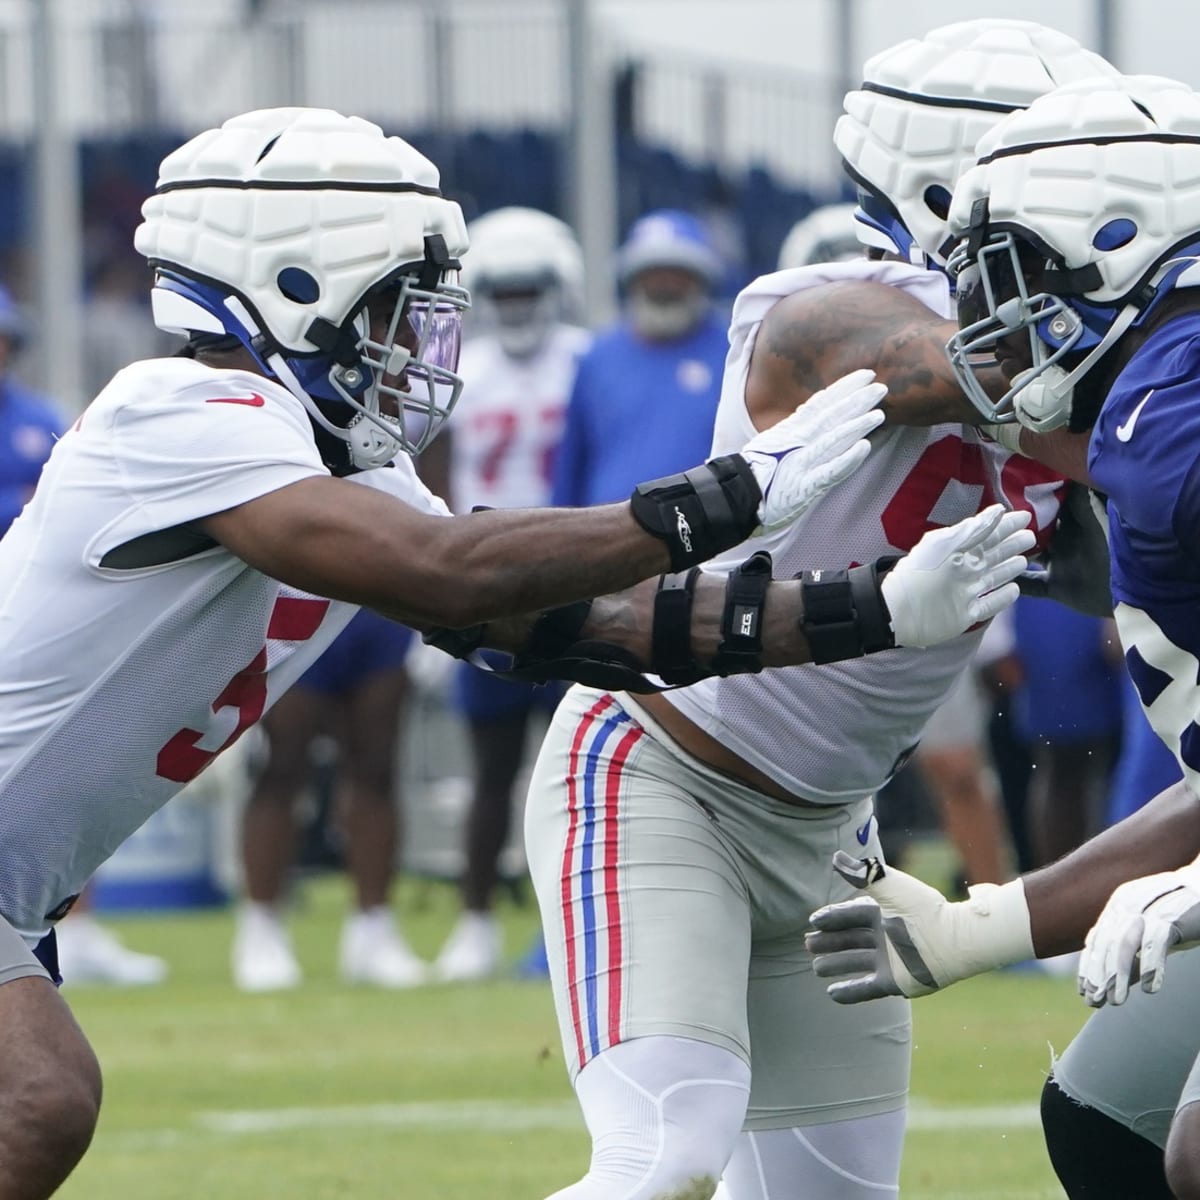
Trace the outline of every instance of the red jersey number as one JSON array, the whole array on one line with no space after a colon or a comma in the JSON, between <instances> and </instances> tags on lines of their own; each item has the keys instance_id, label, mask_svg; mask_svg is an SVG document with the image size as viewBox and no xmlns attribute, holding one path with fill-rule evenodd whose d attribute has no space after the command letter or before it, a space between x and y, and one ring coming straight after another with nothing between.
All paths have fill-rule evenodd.
<instances>
[{"instance_id":1,"label":"red jersey number","mask_svg":"<svg viewBox=\"0 0 1200 1200\"><path fill-rule=\"evenodd\" d=\"M947 488L954 484L979 489L980 498L975 511L980 511L996 499L994 477L984 449L980 444L949 435L928 446L882 512L881 523L888 542L899 549L910 550L927 531L944 526L931 518ZM1015 455L1008 458L999 472L999 488L1007 505L1013 509L1027 511L1033 515L1031 527L1038 536L1039 545L1043 545L1053 527L1053 519L1041 523L1038 518L1057 511L1057 504L1043 505L1041 514L1032 493L1062 491L1062 478L1038 463Z\"/></svg>"},{"instance_id":2,"label":"red jersey number","mask_svg":"<svg viewBox=\"0 0 1200 1200\"><path fill-rule=\"evenodd\" d=\"M173 735L157 754L156 772L160 777L179 783L187 783L193 780L222 752L230 746L264 714L267 697L267 648L265 644L251 662L231 679L212 704L213 714L232 708L237 713L234 731L214 750L206 750L197 745L206 732L185 728ZM267 627L267 640L306 641L317 631L329 607L329 601L312 597L280 596L276 599Z\"/></svg>"},{"instance_id":3,"label":"red jersey number","mask_svg":"<svg viewBox=\"0 0 1200 1200\"><path fill-rule=\"evenodd\" d=\"M160 751L157 758L157 775L179 783L186 783L196 778L216 756L231 745L264 713L267 694L266 677L267 651L265 646L247 667L237 673L213 703L214 714L230 707L237 710L237 722L231 734L215 751L202 750L197 744L204 735L200 730L184 729L175 734Z\"/></svg>"}]
</instances>

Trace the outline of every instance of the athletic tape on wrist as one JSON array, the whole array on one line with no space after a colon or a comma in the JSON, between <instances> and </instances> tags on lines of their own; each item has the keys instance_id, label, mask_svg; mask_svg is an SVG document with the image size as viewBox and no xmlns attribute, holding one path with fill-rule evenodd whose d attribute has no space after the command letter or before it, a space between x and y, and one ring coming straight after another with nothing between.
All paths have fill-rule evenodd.
<instances>
[{"instance_id":1,"label":"athletic tape on wrist","mask_svg":"<svg viewBox=\"0 0 1200 1200\"><path fill-rule=\"evenodd\" d=\"M979 426L980 431L1005 448L1016 454L1021 454L1020 437L1021 431L1024 427L1016 421L998 424L983 424Z\"/></svg>"}]
</instances>

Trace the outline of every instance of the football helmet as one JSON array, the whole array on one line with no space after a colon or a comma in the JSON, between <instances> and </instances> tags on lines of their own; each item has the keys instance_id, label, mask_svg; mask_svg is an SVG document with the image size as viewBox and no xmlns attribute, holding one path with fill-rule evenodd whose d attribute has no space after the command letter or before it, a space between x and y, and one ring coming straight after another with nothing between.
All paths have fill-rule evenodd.
<instances>
[{"instance_id":1,"label":"football helmet","mask_svg":"<svg viewBox=\"0 0 1200 1200\"><path fill-rule=\"evenodd\" d=\"M1117 75L1116 68L1063 33L1029 21L987 18L938 27L920 39L909 39L867 60L862 87L847 94L833 138L846 170L859 189L858 236L866 246L894 254L914 264L944 268L952 244L947 223L952 191L961 173L975 162L975 147L980 137L1005 116L1061 84L1085 78Z\"/></svg>"},{"instance_id":2,"label":"football helmet","mask_svg":"<svg viewBox=\"0 0 1200 1200\"><path fill-rule=\"evenodd\" d=\"M463 280L469 285L475 305L504 351L514 358L528 357L539 350L554 323L578 314L583 304L583 257L578 241L568 225L543 211L522 207L504 207L479 217L467 227L472 250Z\"/></svg>"},{"instance_id":3,"label":"football helmet","mask_svg":"<svg viewBox=\"0 0 1200 1200\"><path fill-rule=\"evenodd\" d=\"M856 229L857 206L852 203L822 205L793 226L781 245L778 262L779 270L862 258L863 251Z\"/></svg>"},{"instance_id":4,"label":"football helmet","mask_svg":"<svg viewBox=\"0 0 1200 1200\"><path fill-rule=\"evenodd\" d=\"M1022 420L1036 428L1053 428L1069 417L1074 387L1124 333L1141 322L1172 289L1200 285L1200 96L1182 83L1156 77L1124 77L1067 85L1006 119L979 143L980 163L965 174L955 192L950 221L952 234L965 238L951 256L950 267L958 282L960 331L947 346L953 366L974 405L992 421L1012 421L1026 404L1038 420ZM1009 390L997 402L989 398L973 368L1022 353L1027 340L1030 365L1013 376Z\"/></svg>"},{"instance_id":5,"label":"football helmet","mask_svg":"<svg viewBox=\"0 0 1200 1200\"><path fill-rule=\"evenodd\" d=\"M402 451L415 455L437 434L463 386L456 372L462 314L470 299L458 282L459 258L469 245L459 205L441 196L437 168L413 147L370 122L324 109L280 108L244 113L190 140L162 161L156 191L144 204L134 244L156 270L152 301L156 324L171 332L238 340L268 375L277 380L305 405L327 465L337 474L383 466Z\"/></svg>"}]
</instances>

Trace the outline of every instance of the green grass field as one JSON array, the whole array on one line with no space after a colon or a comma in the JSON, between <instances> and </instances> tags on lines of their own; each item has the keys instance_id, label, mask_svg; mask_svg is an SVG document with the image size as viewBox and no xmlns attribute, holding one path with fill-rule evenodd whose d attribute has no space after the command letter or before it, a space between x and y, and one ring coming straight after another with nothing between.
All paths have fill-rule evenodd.
<instances>
[{"instance_id":1,"label":"green grass field","mask_svg":"<svg viewBox=\"0 0 1200 1200\"><path fill-rule=\"evenodd\" d=\"M105 1107L94 1147L61 1194L69 1200L199 1200L350 1200L400 1197L427 1200L539 1200L578 1177L587 1161L587 1141L564 1074L548 989L538 983L500 982L478 987L433 987L399 995L347 988L336 980L332 963L345 894L340 881L307 884L293 927L308 976L304 988L285 995L251 997L235 993L228 976L229 913L138 919L117 923L132 945L170 959L171 982L143 992L77 988L66 992L100 1056L106 1079ZM1054 1048L1060 1052L1086 1016L1070 981L1012 973L975 981L917 1003L912 1118L903 1181L905 1200L1011 1200L1061 1196L1045 1159L1035 1105ZM450 889L409 883L399 899L410 935L418 950L432 957L454 916ZM508 944L517 954L534 936L534 911L506 908Z\"/></svg>"}]
</instances>

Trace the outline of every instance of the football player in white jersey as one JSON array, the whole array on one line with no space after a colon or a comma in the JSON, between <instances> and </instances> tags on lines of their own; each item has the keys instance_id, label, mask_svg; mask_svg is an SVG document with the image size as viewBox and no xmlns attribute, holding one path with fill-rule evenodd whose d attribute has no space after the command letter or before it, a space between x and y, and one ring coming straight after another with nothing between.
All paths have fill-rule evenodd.
<instances>
[{"instance_id":1,"label":"football player in white jersey","mask_svg":"<svg viewBox=\"0 0 1200 1200\"><path fill-rule=\"evenodd\" d=\"M452 425L433 447L449 459L447 489L441 492L421 463L423 476L457 513L480 507L528 508L549 505L554 456L579 358L592 341L588 331L571 322L582 306L583 256L571 227L549 214L530 208L510 207L492 211L469 224L470 254L463 271L480 329L473 337L468 329L459 366L465 388ZM491 910L500 857L509 835L514 784L526 757L527 731L533 714L552 712L562 689L501 680L463 663L453 679L452 703L467 724L472 754L472 796L464 833L463 912L435 962L435 975L448 982L485 979L500 966L501 929Z\"/></svg>"},{"instance_id":2,"label":"football player in white jersey","mask_svg":"<svg viewBox=\"0 0 1200 1200\"><path fill-rule=\"evenodd\" d=\"M1068 1195L1089 1200L1200 1198L1200 953L1167 954L1200 943L1200 708L1197 695L1200 613L1200 96L1185 85L1153 76L1062 88L997 126L978 144L979 165L964 175L954 195L950 226L964 240L951 258L959 285L961 330L950 343L955 367L979 407L994 419L1015 415L1030 428L1089 427L1089 480L1106 498L1112 599L1126 664L1151 725L1176 756L1184 778L1132 815L1051 866L953 905L919 882L867 859L838 859L838 867L868 895L814 913L810 948L835 1000L921 995L1008 962L1082 949L1078 988L1090 1005L1103 1007L1057 1062L1042 1094L1043 1123L1052 1160ZM1001 398L989 398L973 373L973 363L997 358L1010 386Z\"/></svg>"},{"instance_id":3,"label":"football player in white jersey","mask_svg":"<svg viewBox=\"0 0 1200 1200\"><path fill-rule=\"evenodd\" d=\"M655 697L575 687L560 705L534 771L526 813L527 852L544 922L564 1054L594 1147L588 1173L553 1200L711 1196L722 1173L729 1200L793 1200L813 1196L862 1200L897 1191L910 1057L909 1013L903 1001L831 1012L802 942L806 910L815 898L850 894L822 856L830 847L880 853L871 797L909 756L926 721L968 665L982 632L975 630L922 652L903 650L835 665L712 678ZM972 412L943 352L954 306L944 270L950 190L985 128L1064 81L1115 72L1071 38L1030 22L991 20L950 26L872 58L862 89L850 94L834 140L862 191L859 225L879 259L780 271L751 283L736 300L713 448L718 452L777 422L829 381L856 366L869 366L889 385L888 412L925 423L878 430L870 463L788 529L761 541L779 574L791 574L810 562L812 545L838 546L860 563L907 551L929 530L960 520L996 499L1029 513L1040 536L1054 525L1062 479L961 424ZM827 662L841 634L807 626L816 663ZM716 576L731 571L749 547L741 547L705 567ZM667 680L689 682L686 654Z\"/></svg>"},{"instance_id":4,"label":"football player in white jersey","mask_svg":"<svg viewBox=\"0 0 1200 1200\"><path fill-rule=\"evenodd\" d=\"M285 108L246 113L194 138L165 159L134 240L155 268L155 322L189 337L181 356L138 363L120 372L54 447L32 499L0 542L0 1105L0 1158L8 1200L36 1200L52 1193L86 1148L96 1121L101 1082L94 1055L53 986L54 926L94 871L132 831L240 736L315 659L363 604L422 630L436 643L463 654L484 643L515 651L526 674L589 678L658 667L655 583L588 604L583 598L691 565L791 520L864 461L883 388L859 372L736 453L636 489L629 502L586 510L494 511L453 518L416 478L411 456L434 436L456 399L459 317L468 300L456 277L467 241L460 207L440 195L437 168L410 146L366 121L319 109ZM879 647L951 636L1009 601L1028 535L997 514L929 543L889 572L868 570L854 595ZM808 588L789 580L770 585L750 615L763 631L763 666L809 659L800 619ZM693 624L671 628L706 664L720 667L725 585L719 579L696 586Z\"/></svg>"}]
</instances>

